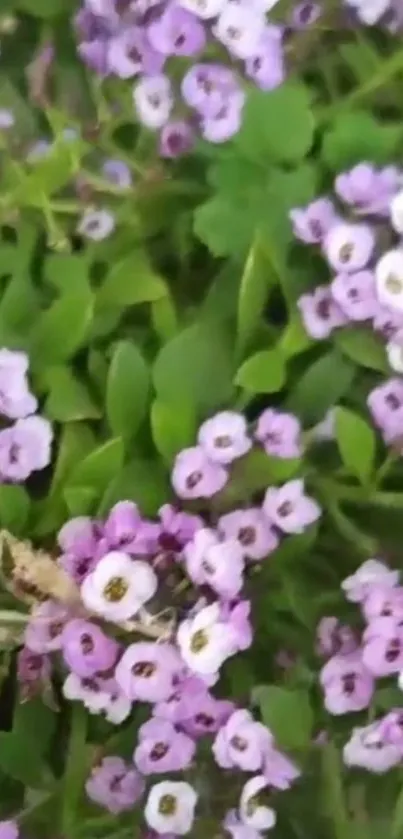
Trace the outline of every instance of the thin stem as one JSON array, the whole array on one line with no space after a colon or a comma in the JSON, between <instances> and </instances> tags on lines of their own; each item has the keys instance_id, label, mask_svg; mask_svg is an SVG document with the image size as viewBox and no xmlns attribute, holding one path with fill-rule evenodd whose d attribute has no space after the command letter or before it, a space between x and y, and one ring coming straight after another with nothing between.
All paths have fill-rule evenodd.
<instances>
[{"instance_id":1,"label":"thin stem","mask_svg":"<svg viewBox=\"0 0 403 839\"><path fill-rule=\"evenodd\" d=\"M63 836L73 839L77 828L77 812L87 767L83 758L86 740L87 722L87 712L81 704L74 703L71 710L69 742L64 776L62 809L61 816L61 831Z\"/></svg>"},{"instance_id":2,"label":"thin stem","mask_svg":"<svg viewBox=\"0 0 403 839\"><path fill-rule=\"evenodd\" d=\"M395 76L403 71L403 50L399 50L388 60L382 63L376 73L353 91L339 103L332 105L322 113L322 122L329 122L333 117L339 113L349 109L368 96L377 92Z\"/></svg>"}]
</instances>

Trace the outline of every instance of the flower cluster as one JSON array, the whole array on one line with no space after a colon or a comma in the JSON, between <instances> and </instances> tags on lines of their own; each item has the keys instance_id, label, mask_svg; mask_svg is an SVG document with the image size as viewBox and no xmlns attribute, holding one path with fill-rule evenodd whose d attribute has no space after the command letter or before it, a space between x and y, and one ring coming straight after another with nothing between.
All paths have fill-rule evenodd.
<instances>
[{"instance_id":1,"label":"flower cluster","mask_svg":"<svg viewBox=\"0 0 403 839\"><path fill-rule=\"evenodd\" d=\"M328 338L333 330L348 324L371 324L373 329L385 339L390 366L399 373L403 371L402 353L403 329L403 252L400 241L403 230L403 209L402 172L394 167L376 169L369 164L363 163L337 177L335 183L335 200L328 197L318 199L308 206L290 211L295 235L302 241L320 248L331 274L330 282L319 286L312 292L302 295L298 303L306 330L314 338L320 340Z\"/></svg>"},{"instance_id":2,"label":"flower cluster","mask_svg":"<svg viewBox=\"0 0 403 839\"><path fill-rule=\"evenodd\" d=\"M338 715L364 710L369 706L375 690L377 679L391 677L399 674L399 685L403 690L403 586L399 585L399 572L390 570L385 564L375 558L365 562L356 572L341 584L348 601L359 604L365 625L360 638L346 626L340 625L335 617L323 618L318 627L318 652L328 659L321 671L320 680L324 693L324 705L331 714ZM350 739L344 748L344 760L347 766L359 766L376 773L382 773L403 762L403 714L401 708L390 710L383 718L363 727L354 728Z\"/></svg>"},{"instance_id":3,"label":"flower cluster","mask_svg":"<svg viewBox=\"0 0 403 839\"><path fill-rule=\"evenodd\" d=\"M256 839L275 823L275 811L265 803L265 789L286 790L300 773L291 761L277 749L272 733L245 709L212 693L225 661L252 644L251 603L245 596L251 566L266 559L277 546L282 534L301 532L320 516L320 507L303 492L303 482L295 479L282 487L268 487L261 507L233 510L208 523L200 516L165 505L156 521L143 518L133 502L119 501L104 522L82 517L68 522L59 533L60 564L80 592L73 605L46 599L32 612L19 662L19 678L32 693L36 679L41 689L53 666L62 675L64 697L83 703L90 713L103 714L111 724L119 724L130 716L133 706L140 702L149 708L149 718L139 729L130 764L111 754L94 767L87 784L87 795L94 801L117 813L133 807L144 795L148 777L185 771L197 765L200 740L212 737L212 754L218 771L238 773L242 789L238 806L225 817L225 828L235 837ZM207 468L208 496L219 488L211 476L215 470L228 481L231 461L246 454L254 443L242 416L225 412L204 423L199 430L199 448L180 454L172 472L175 488L186 487L186 475ZM180 835L190 831L199 794L187 781L167 779L149 788L144 811L147 825L158 833ZM283 457L293 456L300 451L299 428L294 417L269 410L260 417L253 433L259 444ZM199 481L191 478L193 490Z\"/></svg>"},{"instance_id":4,"label":"flower cluster","mask_svg":"<svg viewBox=\"0 0 403 839\"><path fill-rule=\"evenodd\" d=\"M167 157L176 157L192 148L198 130L206 140L216 143L223 142L236 133L240 126L245 96L241 77L246 76L262 89L269 90L280 84L284 77L283 28L267 23L266 14L278 0L86 0L76 19L80 54L84 61L102 76L114 75L122 79L136 79L133 96L138 119L149 129L160 132L160 153ZM220 59L220 53L225 50L236 67L230 70Z\"/></svg>"},{"instance_id":5,"label":"flower cluster","mask_svg":"<svg viewBox=\"0 0 403 839\"><path fill-rule=\"evenodd\" d=\"M0 482L17 483L24 482L33 472L44 469L50 462L51 455L52 431L50 423L36 413L38 407L36 398L30 391L27 376L29 361L25 353L2 348L0 352L0 413L3 419L2 428L0 432ZM13 424L6 424L9 419Z\"/></svg>"}]
</instances>

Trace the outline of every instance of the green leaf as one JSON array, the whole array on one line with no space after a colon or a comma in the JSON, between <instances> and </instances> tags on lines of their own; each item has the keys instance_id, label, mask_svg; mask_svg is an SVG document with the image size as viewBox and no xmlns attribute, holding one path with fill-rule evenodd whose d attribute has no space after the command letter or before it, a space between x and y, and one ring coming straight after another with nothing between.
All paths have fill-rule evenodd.
<instances>
[{"instance_id":1,"label":"green leaf","mask_svg":"<svg viewBox=\"0 0 403 839\"><path fill-rule=\"evenodd\" d=\"M253 393L273 393L279 391L285 383L286 375L286 371L284 359L280 351L276 349L272 349L259 352L247 359L237 372L235 379L236 384Z\"/></svg>"},{"instance_id":2,"label":"green leaf","mask_svg":"<svg viewBox=\"0 0 403 839\"><path fill-rule=\"evenodd\" d=\"M178 452L194 444L197 429L194 413L190 406L164 402L160 400L154 400L151 410L151 424L154 443L158 451L168 464L172 463Z\"/></svg>"},{"instance_id":3,"label":"green leaf","mask_svg":"<svg viewBox=\"0 0 403 839\"><path fill-rule=\"evenodd\" d=\"M363 483L368 481L373 471L376 445L376 439L374 430L364 419L355 413L343 407L337 407L335 413L335 427L337 443L343 463L349 471Z\"/></svg>"},{"instance_id":4,"label":"green leaf","mask_svg":"<svg viewBox=\"0 0 403 839\"><path fill-rule=\"evenodd\" d=\"M24 487L15 485L0 484L0 526L16 535L22 535L25 529L28 519L30 508L30 499Z\"/></svg>"},{"instance_id":5,"label":"green leaf","mask_svg":"<svg viewBox=\"0 0 403 839\"><path fill-rule=\"evenodd\" d=\"M81 293L83 288L89 285L89 267L87 261L82 255L72 254L51 254L46 257L44 268L44 274L45 280L61 294L67 293L72 294Z\"/></svg>"},{"instance_id":6,"label":"green leaf","mask_svg":"<svg viewBox=\"0 0 403 839\"><path fill-rule=\"evenodd\" d=\"M94 400L87 386L78 380L71 370L67 368L60 367L52 371L49 395L44 409L50 419L65 423L74 422L85 419L98 419L101 415L101 410Z\"/></svg>"},{"instance_id":7,"label":"green leaf","mask_svg":"<svg viewBox=\"0 0 403 839\"><path fill-rule=\"evenodd\" d=\"M269 265L257 236L248 255L242 276L238 301L237 347L240 355L242 356L249 343L253 338L261 322L262 314L267 298L273 275Z\"/></svg>"},{"instance_id":8,"label":"green leaf","mask_svg":"<svg viewBox=\"0 0 403 839\"><path fill-rule=\"evenodd\" d=\"M116 476L121 470L123 463L124 452L123 441L119 438L110 440L99 448L92 452L78 464L71 474L68 483L67 489L81 487L93 489L99 494L103 493Z\"/></svg>"},{"instance_id":9,"label":"green leaf","mask_svg":"<svg viewBox=\"0 0 403 839\"><path fill-rule=\"evenodd\" d=\"M95 438L89 426L84 423L70 423L63 428L60 438L56 463L54 467L51 488L51 496L64 484L75 467L79 463L95 448Z\"/></svg>"},{"instance_id":10,"label":"green leaf","mask_svg":"<svg viewBox=\"0 0 403 839\"><path fill-rule=\"evenodd\" d=\"M304 750L310 745L314 720L312 709L307 691L299 689L290 690L274 685L260 687L254 692L259 704L263 722L273 733L278 744L286 749Z\"/></svg>"},{"instance_id":11,"label":"green leaf","mask_svg":"<svg viewBox=\"0 0 403 839\"><path fill-rule=\"evenodd\" d=\"M66 0L17 0L18 9L24 12L29 13L37 17L45 19L55 17L66 12Z\"/></svg>"},{"instance_id":12,"label":"green leaf","mask_svg":"<svg viewBox=\"0 0 403 839\"><path fill-rule=\"evenodd\" d=\"M380 165L390 163L398 149L398 145L401 141L401 125L390 125L378 122L369 112L351 112L339 116L334 120L331 129L325 134L322 152L323 158L328 167L334 172L339 172L343 169L347 169L364 160Z\"/></svg>"},{"instance_id":13,"label":"green leaf","mask_svg":"<svg viewBox=\"0 0 403 839\"><path fill-rule=\"evenodd\" d=\"M86 339L93 316L93 301L92 296L88 289L83 289L82 293L65 294L50 307L36 322L32 334L31 358L35 366L52 365L66 361L73 356Z\"/></svg>"},{"instance_id":14,"label":"green leaf","mask_svg":"<svg viewBox=\"0 0 403 839\"><path fill-rule=\"evenodd\" d=\"M183 331L165 345L157 357L153 371L153 379L158 398L164 403L184 405L193 410L199 418L229 401L233 393L232 379L233 375L231 346L224 329L210 323L197 323Z\"/></svg>"},{"instance_id":15,"label":"green leaf","mask_svg":"<svg viewBox=\"0 0 403 839\"><path fill-rule=\"evenodd\" d=\"M136 433L147 412L150 388L150 377L148 368L141 354L135 345L128 341L121 341L117 345L113 355L108 374L106 393L106 411L109 425L113 434L121 437L126 441L131 439Z\"/></svg>"},{"instance_id":16,"label":"green leaf","mask_svg":"<svg viewBox=\"0 0 403 839\"><path fill-rule=\"evenodd\" d=\"M289 83L280 86L274 90L267 92L253 88L249 91L243 114L242 125L234 140L235 145L251 160L260 159L290 163L301 160L309 151L313 143L314 129L314 121L308 90L301 85Z\"/></svg>"},{"instance_id":17,"label":"green leaf","mask_svg":"<svg viewBox=\"0 0 403 839\"><path fill-rule=\"evenodd\" d=\"M69 513L71 517L90 515L91 516L95 514L97 501L99 498L99 493L93 487L80 486L76 487L66 488L63 493L63 497Z\"/></svg>"},{"instance_id":18,"label":"green leaf","mask_svg":"<svg viewBox=\"0 0 403 839\"><path fill-rule=\"evenodd\" d=\"M298 415L305 424L314 424L323 419L328 410L336 404L345 395L352 385L355 374L355 367L341 355L336 349L322 356L315 362L300 376L287 401L287 408Z\"/></svg>"},{"instance_id":19,"label":"green leaf","mask_svg":"<svg viewBox=\"0 0 403 839\"><path fill-rule=\"evenodd\" d=\"M376 370L385 373L389 373L389 367L386 354L384 341L373 330L363 327L347 327L335 331L334 336L334 342L345 356L361 366L372 370Z\"/></svg>"},{"instance_id":20,"label":"green leaf","mask_svg":"<svg viewBox=\"0 0 403 839\"><path fill-rule=\"evenodd\" d=\"M99 290L96 299L96 310L112 307L122 308L140 303L156 301L166 296L167 288L164 280L154 271L142 249L125 258L112 267Z\"/></svg>"},{"instance_id":21,"label":"green leaf","mask_svg":"<svg viewBox=\"0 0 403 839\"><path fill-rule=\"evenodd\" d=\"M165 469L159 460L148 460L139 458L131 461L124 468L113 480L105 493L98 511L98 515L104 516L114 504L123 499L134 501L139 507L143 515L150 516L155 516L162 505L169 502L173 495Z\"/></svg>"},{"instance_id":22,"label":"green leaf","mask_svg":"<svg viewBox=\"0 0 403 839\"><path fill-rule=\"evenodd\" d=\"M0 769L7 775L35 789L41 788L49 784L49 773L43 760L54 731L55 719L55 714L37 698L25 703L16 704L12 731L8 733L0 732Z\"/></svg>"}]
</instances>

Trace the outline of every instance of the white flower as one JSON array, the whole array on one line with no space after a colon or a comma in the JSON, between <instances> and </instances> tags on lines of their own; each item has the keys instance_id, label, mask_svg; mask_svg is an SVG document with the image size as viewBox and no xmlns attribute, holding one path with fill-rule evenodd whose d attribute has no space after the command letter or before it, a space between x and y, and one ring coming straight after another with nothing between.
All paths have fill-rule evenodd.
<instances>
[{"instance_id":1,"label":"white flower","mask_svg":"<svg viewBox=\"0 0 403 839\"><path fill-rule=\"evenodd\" d=\"M376 267L375 272L377 291L378 297L380 302L392 309L403 311L403 249L395 249L386 253L379 261Z\"/></svg>"},{"instance_id":2,"label":"white flower","mask_svg":"<svg viewBox=\"0 0 403 839\"><path fill-rule=\"evenodd\" d=\"M376 559L369 559L361 565L359 569L352 575L348 577L342 582L341 586L345 593L347 599L351 602L362 602L366 597L371 586L379 585L392 588L399 583L399 572L390 570L385 564Z\"/></svg>"},{"instance_id":3,"label":"white flower","mask_svg":"<svg viewBox=\"0 0 403 839\"><path fill-rule=\"evenodd\" d=\"M168 121L173 105L173 98L170 80L163 75L142 78L135 88L133 95L135 105L141 122L151 129L159 129Z\"/></svg>"},{"instance_id":4,"label":"white flower","mask_svg":"<svg viewBox=\"0 0 403 839\"><path fill-rule=\"evenodd\" d=\"M391 202L390 207L390 215L392 224L395 230L399 233L403 233L403 190L394 196Z\"/></svg>"},{"instance_id":5,"label":"white flower","mask_svg":"<svg viewBox=\"0 0 403 839\"><path fill-rule=\"evenodd\" d=\"M227 4L227 0L179 0L179 5L191 12L203 20L208 20L220 14Z\"/></svg>"},{"instance_id":6,"label":"white flower","mask_svg":"<svg viewBox=\"0 0 403 839\"><path fill-rule=\"evenodd\" d=\"M373 25L378 22L383 15L389 8L390 4L390 0L346 0L347 4L354 8L360 20L367 25Z\"/></svg>"},{"instance_id":7,"label":"white flower","mask_svg":"<svg viewBox=\"0 0 403 839\"><path fill-rule=\"evenodd\" d=\"M204 608L192 618L187 619L180 624L177 634L177 641L182 658L189 668L194 672L202 676L215 676L226 659L234 653L234 640L233 633L229 625L220 620L220 606L216 603Z\"/></svg>"},{"instance_id":8,"label":"white flower","mask_svg":"<svg viewBox=\"0 0 403 839\"><path fill-rule=\"evenodd\" d=\"M259 798L259 794L262 790L267 789L268 783L264 776L259 775L252 778L246 782L242 790L240 801L240 813L242 821L248 826L260 831L266 830L271 828L275 825L276 819L276 813L271 808L260 803Z\"/></svg>"},{"instance_id":9,"label":"white flower","mask_svg":"<svg viewBox=\"0 0 403 839\"><path fill-rule=\"evenodd\" d=\"M245 417L237 412L223 411L203 423L200 427L198 435L198 442L209 459L220 464L228 464L247 453L253 445L247 434L247 423Z\"/></svg>"},{"instance_id":10,"label":"white flower","mask_svg":"<svg viewBox=\"0 0 403 839\"><path fill-rule=\"evenodd\" d=\"M126 553L114 551L105 555L99 562L95 568L86 578L81 587L81 594L84 605L91 611L101 615L109 621L121 622L129 619L135 615L145 603L153 597L157 589L158 581L153 569L145 562L138 560L132 560Z\"/></svg>"},{"instance_id":11,"label":"white flower","mask_svg":"<svg viewBox=\"0 0 403 839\"><path fill-rule=\"evenodd\" d=\"M389 363L393 370L399 373L403 373L403 330L401 330L387 343L386 349Z\"/></svg>"},{"instance_id":12,"label":"white flower","mask_svg":"<svg viewBox=\"0 0 403 839\"><path fill-rule=\"evenodd\" d=\"M131 700L121 693L116 693L109 695L108 703L104 710L106 718L109 722L115 725L120 725L130 714L132 706Z\"/></svg>"},{"instance_id":13,"label":"white flower","mask_svg":"<svg viewBox=\"0 0 403 839\"><path fill-rule=\"evenodd\" d=\"M62 691L64 696L71 701L81 701L90 713L96 714L106 709L108 705L110 698L109 694L101 689L95 679L83 679L71 672L67 677L63 685Z\"/></svg>"},{"instance_id":14,"label":"white flower","mask_svg":"<svg viewBox=\"0 0 403 839\"><path fill-rule=\"evenodd\" d=\"M187 570L192 581L199 585L207 584L221 596L230 599L235 597L241 589L243 584L243 574L245 562L241 545L234 539L229 539L225 541L220 541L212 529L202 528L194 536L193 540L184 549Z\"/></svg>"},{"instance_id":15,"label":"white flower","mask_svg":"<svg viewBox=\"0 0 403 839\"><path fill-rule=\"evenodd\" d=\"M379 723L375 722L365 727L354 728L350 739L343 749L343 755L344 763L348 766L356 766L364 768L376 774L381 774L385 773L401 762L401 750L399 746L395 744L385 742L379 727Z\"/></svg>"},{"instance_id":16,"label":"white flower","mask_svg":"<svg viewBox=\"0 0 403 839\"><path fill-rule=\"evenodd\" d=\"M263 14L251 12L250 8L246 8L229 6L224 9L213 29L213 33L227 48L236 58L247 59L255 53L264 30L265 26L265 20Z\"/></svg>"},{"instance_id":17,"label":"white flower","mask_svg":"<svg viewBox=\"0 0 403 839\"><path fill-rule=\"evenodd\" d=\"M169 834L184 835L190 831L194 820L194 814L197 798L197 794L191 785L185 782L178 782L164 781L151 788L145 808L145 818L150 828L161 834Z\"/></svg>"}]
</instances>

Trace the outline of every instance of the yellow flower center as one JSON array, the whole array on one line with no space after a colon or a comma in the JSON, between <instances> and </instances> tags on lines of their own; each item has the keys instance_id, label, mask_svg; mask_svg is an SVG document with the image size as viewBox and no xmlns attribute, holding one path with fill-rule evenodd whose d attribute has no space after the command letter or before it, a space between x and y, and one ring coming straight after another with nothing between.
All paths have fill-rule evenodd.
<instances>
[{"instance_id":1,"label":"yellow flower center","mask_svg":"<svg viewBox=\"0 0 403 839\"><path fill-rule=\"evenodd\" d=\"M106 600L110 602L118 602L123 599L128 590L128 584L126 580L122 577L115 576L111 578L107 584L104 589L103 594Z\"/></svg>"},{"instance_id":2,"label":"yellow flower center","mask_svg":"<svg viewBox=\"0 0 403 839\"><path fill-rule=\"evenodd\" d=\"M192 653L198 653L202 651L208 644L209 640L207 634L202 630L196 631L192 637L190 645L190 649Z\"/></svg>"},{"instance_id":3,"label":"yellow flower center","mask_svg":"<svg viewBox=\"0 0 403 839\"><path fill-rule=\"evenodd\" d=\"M165 794L167 795L162 796L160 800L158 809L160 814L167 816L171 816L175 814L177 807L177 800L175 796L169 794Z\"/></svg>"}]
</instances>

